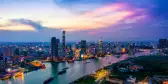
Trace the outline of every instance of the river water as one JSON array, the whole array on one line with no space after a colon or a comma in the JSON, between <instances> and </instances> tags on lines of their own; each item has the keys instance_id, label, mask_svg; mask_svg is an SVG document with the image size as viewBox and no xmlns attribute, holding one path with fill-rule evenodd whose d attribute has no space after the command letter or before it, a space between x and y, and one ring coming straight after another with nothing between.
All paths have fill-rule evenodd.
<instances>
[{"instance_id":1,"label":"river water","mask_svg":"<svg viewBox=\"0 0 168 84\"><path fill-rule=\"evenodd\" d=\"M94 72L95 71L109 64L109 62L111 63L115 63L119 61L124 60L130 56L127 54L125 54L118 58L114 56L110 56L102 58L95 59L91 59L84 61L76 61L73 63L68 63L64 62L64 63L53 64L49 63L44 63L46 64L46 68L45 70L39 69L41 70L31 72L24 74L24 76L17 78L13 78L9 80L4 81L0 81L0 84L43 84L43 80L44 81L50 77L54 77L54 80L49 84L67 84L85 75L87 75ZM67 67L69 67L66 72L66 73L61 75L57 75L57 72ZM136 53L135 56L138 56L147 55L151 52L146 52L148 51L144 52Z\"/></svg>"}]
</instances>

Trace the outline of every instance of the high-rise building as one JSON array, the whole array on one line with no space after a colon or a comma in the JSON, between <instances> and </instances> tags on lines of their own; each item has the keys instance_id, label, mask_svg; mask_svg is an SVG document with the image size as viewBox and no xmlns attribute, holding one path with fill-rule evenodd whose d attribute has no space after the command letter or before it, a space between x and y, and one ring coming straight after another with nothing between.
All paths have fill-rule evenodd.
<instances>
[{"instance_id":1,"label":"high-rise building","mask_svg":"<svg viewBox=\"0 0 168 84\"><path fill-rule=\"evenodd\" d=\"M0 51L3 55L4 56L14 56L14 54L15 48L12 46L4 46L6 47L2 47L1 46Z\"/></svg>"},{"instance_id":2,"label":"high-rise building","mask_svg":"<svg viewBox=\"0 0 168 84\"><path fill-rule=\"evenodd\" d=\"M56 39L56 40L58 44L58 48L60 48L60 39Z\"/></svg>"},{"instance_id":3,"label":"high-rise building","mask_svg":"<svg viewBox=\"0 0 168 84\"><path fill-rule=\"evenodd\" d=\"M166 39L159 39L159 48L168 48L168 40Z\"/></svg>"},{"instance_id":4,"label":"high-rise building","mask_svg":"<svg viewBox=\"0 0 168 84\"><path fill-rule=\"evenodd\" d=\"M65 31L63 31L62 40L62 48L64 52L66 47L65 40Z\"/></svg>"},{"instance_id":5,"label":"high-rise building","mask_svg":"<svg viewBox=\"0 0 168 84\"><path fill-rule=\"evenodd\" d=\"M54 60L58 58L58 39L57 41L56 37L52 37L51 40L51 52L52 60Z\"/></svg>"},{"instance_id":6,"label":"high-rise building","mask_svg":"<svg viewBox=\"0 0 168 84\"><path fill-rule=\"evenodd\" d=\"M126 50L130 56L134 56L134 55L136 51L135 43L131 44L132 43L128 43L126 49Z\"/></svg>"},{"instance_id":7,"label":"high-rise building","mask_svg":"<svg viewBox=\"0 0 168 84\"><path fill-rule=\"evenodd\" d=\"M86 54L86 46L87 48L86 44L86 40L81 40L81 52L83 52L83 54Z\"/></svg>"},{"instance_id":8,"label":"high-rise building","mask_svg":"<svg viewBox=\"0 0 168 84\"><path fill-rule=\"evenodd\" d=\"M103 52L103 47L102 36L101 39L99 41L99 54L102 54Z\"/></svg>"},{"instance_id":9,"label":"high-rise building","mask_svg":"<svg viewBox=\"0 0 168 84\"><path fill-rule=\"evenodd\" d=\"M58 48L58 56L61 56L59 55L60 45L60 39L56 39L56 41Z\"/></svg>"},{"instance_id":10,"label":"high-rise building","mask_svg":"<svg viewBox=\"0 0 168 84\"><path fill-rule=\"evenodd\" d=\"M71 45L69 45L68 47L67 45L66 53L66 57L70 58L71 60L73 57L73 51Z\"/></svg>"},{"instance_id":11,"label":"high-rise building","mask_svg":"<svg viewBox=\"0 0 168 84\"><path fill-rule=\"evenodd\" d=\"M0 61L3 60L3 55L0 51Z\"/></svg>"},{"instance_id":12,"label":"high-rise building","mask_svg":"<svg viewBox=\"0 0 168 84\"><path fill-rule=\"evenodd\" d=\"M20 51L19 48L16 48L14 52L15 57L16 55L20 55Z\"/></svg>"}]
</instances>

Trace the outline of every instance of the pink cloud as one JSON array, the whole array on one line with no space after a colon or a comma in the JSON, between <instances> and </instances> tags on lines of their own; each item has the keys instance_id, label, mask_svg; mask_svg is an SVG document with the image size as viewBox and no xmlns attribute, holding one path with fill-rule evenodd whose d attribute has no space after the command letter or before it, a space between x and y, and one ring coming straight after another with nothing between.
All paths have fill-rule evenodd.
<instances>
[{"instance_id":1,"label":"pink cloud","mask_svg":"<svg viewBox=\"0 0 168 84\"><path fill-rule=\"evenodd\" d=\"M109 26L115 25L116 24L120 21L125 19L130 16L134 15L135 13L134 11L128 10L128 8L129 6L125 4L121 3L117 4L115 4L107 5L92 11L87 12L82 15L81 16L81 17L88 18L86 21L85 19L85 21L95 25L96 29L101 28L105 28ZM84 29L93 29L93 25L89 26L86 27L89 27Z\"/></svg>"},{"instance_id":2,"label":"pink cloud","mask_svg":"<svg viewBox=\"0 0 168 84\"><path fill-rule=\"evenodd\" d=\"M105 6L92 11L87 12L83 14L83 16L92 17L98 16L102 14L104 14L110 12L115 12L119 10L121 10L121 9L126 7L126 4L125 4L117 3L119 4L115 4L107 5Z\"/></svg>"}]
</instances>

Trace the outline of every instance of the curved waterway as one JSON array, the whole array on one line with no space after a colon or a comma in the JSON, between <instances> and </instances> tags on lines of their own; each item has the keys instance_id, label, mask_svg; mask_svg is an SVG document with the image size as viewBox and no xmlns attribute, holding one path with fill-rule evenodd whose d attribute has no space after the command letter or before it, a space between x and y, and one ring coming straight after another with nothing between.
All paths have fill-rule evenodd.
<instances>
[{"instance_id":1,"label":"curved waterway","mask_svg":"<svg viewBox=\"0 0 168 84\"><path fill-rule=\"evenodd\" d=\"M54 77L54 80L49 84L67 84L85 75L87 75L103 67L103 66L107 66L110 63L115 63L117 62L125 59L128 58L129 55L127 54L123 54L125 55L121 55L120 58L118 58L114 56L110 56L102 58L94 59L89 59L85 61L76 61L73 63L68 63L64 62L64 63L53 64L49 63L45 63L46 65L46 69L44 70L40 69L40 70L27 73L22 77L17 78L13 78L9 80L4 81L0 81L0 84L43 84L43 80L44 81L50 77ZM61 75L57 75L57 72L61 70L67 67L68 67L67 72ZM139 52L141 53L136 53L135 56L149 55L149 52Z\"/></svg>"}]
</instances>

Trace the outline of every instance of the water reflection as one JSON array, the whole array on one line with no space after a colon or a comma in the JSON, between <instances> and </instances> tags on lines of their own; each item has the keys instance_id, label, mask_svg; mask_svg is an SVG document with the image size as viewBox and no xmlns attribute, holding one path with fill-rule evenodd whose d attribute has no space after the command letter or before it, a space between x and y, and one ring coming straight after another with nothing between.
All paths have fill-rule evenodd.
<instances>
[{"instance_id":1,"label":"water reflection","mask_svg":"<svg viewBox=\"0 0 168 84\"><path fill-rule=\"evenodd\" d=\"M13 77L14 81L18 84L24 84L24 74L22 75L17 77Z\"/></svg>"},{"instance_id":2,"label":"water reflection","mask_svg":"<svg viewBox=\"0 0 168 84\"><path fill-rule=\"evenodd\" d=\"M57 74L58 67L58 63L51 63L51 73L49 73L53 76L56 76Z\"/></svg>"},{"instance_id":3,"label":"water reflection","mask_svg":"<svg viewBox=\"0 0 168 84\"><path fill-rule=\"evenodd\" d=\"M8 81L7 84L12 84L12 81Z\"/></svg>"}]
</instances>

